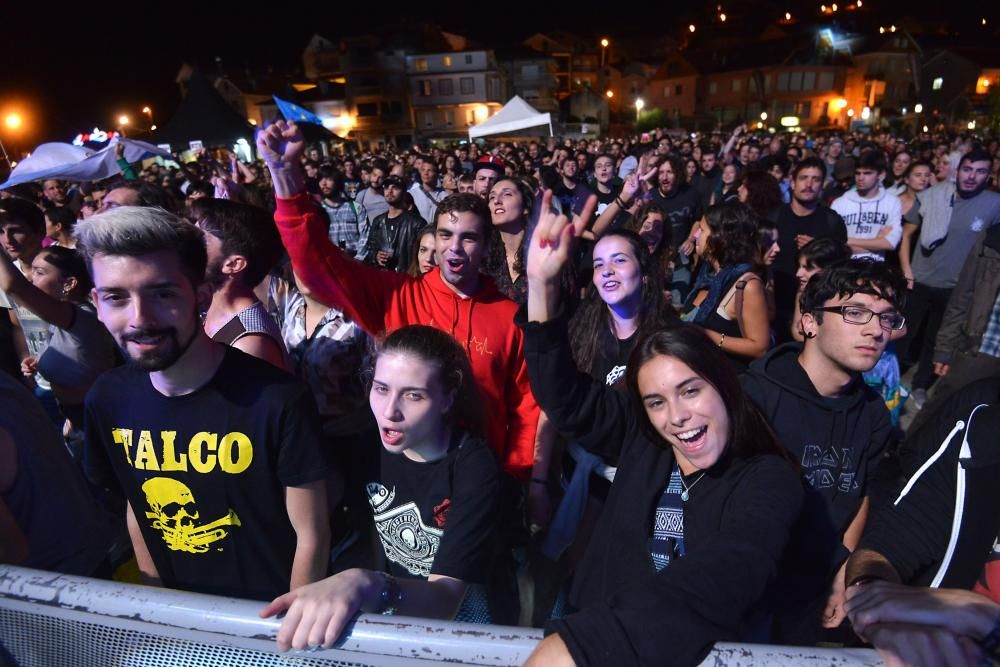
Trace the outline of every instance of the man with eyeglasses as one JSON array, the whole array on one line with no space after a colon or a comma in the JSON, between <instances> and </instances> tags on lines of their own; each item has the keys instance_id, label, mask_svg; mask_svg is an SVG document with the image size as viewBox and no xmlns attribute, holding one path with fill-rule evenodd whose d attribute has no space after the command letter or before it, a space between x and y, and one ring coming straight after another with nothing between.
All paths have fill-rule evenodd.
<instances>
[{"instance_id":1,"label":"man with eyeglasses","mask_svg":"<svg viewBox=\"0 0 1000 667\"><path fill-rule=\"evenodd\" d=\"M801 553L795 553L789 566L792 578L796 571L827 568L825 582L810 580L805 575L797 593L803 613L794 618L779 618L774 639L778 643L812 643L818 639L822 627L835 628L843 622L844 563L859 542L869 511L868 484L873 472L891 437L890 416L881 396L867 386L861 375L875 366L891 339L902 336L905 321L901 313L902 279L883 263L853 259L813 275L800 297L804 343L786 343L752 364L744 380L744 389L770 423L779 440L800 465L809 488L806 517L801 526Z\"/></svg>"},{"instance_id":2,"label":"man with eyeglasses","mask_svg":"<svg viewBox=\"0 0 1000 667\"><path fill-rule=\"evenodd\" d=\"M420 230L427 224L420 216L406 209L404 180L397 176L389 176L384 180L383 191L384 199L389 209L375 218L369 231L366 258L366 263L403 273L407 272L413 253L414 244L418 239Z\"/></svg>"}]
</instances>

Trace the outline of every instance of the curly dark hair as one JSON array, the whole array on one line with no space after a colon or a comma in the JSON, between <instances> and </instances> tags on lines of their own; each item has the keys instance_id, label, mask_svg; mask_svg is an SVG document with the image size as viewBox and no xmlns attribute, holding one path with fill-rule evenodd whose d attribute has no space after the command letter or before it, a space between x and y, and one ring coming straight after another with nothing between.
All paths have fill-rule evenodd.
<instances>
[{"instance_id":1,"label":"curly dark hair","mask_svg":"<svg viewBox=\"0 0 1000 667\"><path fill-rule=\"evenodd\" d=\"M757 238L757 217L749 207L736 201L732 201L711 207L706 213L705 219L711 233L706 243L705 251L706 259L714 260L721 266L730 266L743 263L753 264L758 255Z\"/></svg>"},{"instance_id":2,"label":"curly dark hair","mask_svg":"<svg viewBox=\"0 0 1000 667\"><path fill-rule=\"evenodd\" d=\"M489 242L491 229L491 216L486 202L483 198L471 193L457 193L448 196L438 204L432 223L436 226L441 216L451 213L473 213L480 219L480 228L484 242Z\"/></svg>"},{"instance_id":3,"label":"curly dark hair","mask_svg":"<svg viewBox=\"0 0 1000 667\"><path fill-rule=\"evenodd\" d=\"M850 297L855 294L866 294L882 298L891 304L899 311L903 310L905 297L905 282L899 270L883 262L864 259L850 259L822 270L811 278L803 290L799 301L801 313L812 313L818 323L822 323L824 312L818 311L829 299Z\"/></svg>"},{"instance_id":4,"label":"curly dark hair","mask_svg":"<svg viewBox=\"0 0 1000 667\"><path fill-rule=\"evenodd\" d=\"M664 285L669 285L672 277L672 263L676 257L676 249L670 245L669 221L668 216L662 206L654 201L643 205L637 212L635 216L630 217L623 228L640 236L641 228L650 214L659 213L663 221L663 229L660 241L652 253L661 274Z\"/></svg>"},{"instance_id":5,"label":"curly dark hair","mask_svg":"<svg viewBox=\"0 0 1000 667\"><path fill-rule=\"evenodd\" d=\"M757 216L764 217L783 203L781 190L777 181L771 174L764 170L755 169L746 171L741 184L747 189L747 199L745 203Z\"/></svg>"}]
</instances>

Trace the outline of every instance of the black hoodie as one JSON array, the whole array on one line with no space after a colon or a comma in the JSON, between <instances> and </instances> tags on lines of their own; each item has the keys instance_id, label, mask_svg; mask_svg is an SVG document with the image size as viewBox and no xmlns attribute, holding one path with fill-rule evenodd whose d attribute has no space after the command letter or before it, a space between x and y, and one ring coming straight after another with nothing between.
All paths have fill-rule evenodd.
<instances>
[{"instance_id":1,"label":"black hoodie","mask_svg":"<svg viewBox=\"0 0 1000 667\"><path fill-rule=\"evenodd\" d=\"M841 536L854 518L867 491L868 480L887 445L891 434L890 416L881 397L865 385L860 375L843 396L830 399L819 394L798 360L802 344L791 343L780 346L764 357L754 362L743 379L744 389L770 423L781 443L801 465L804 477L826 502L831 521Z\"/></svg>"}]
</instances>

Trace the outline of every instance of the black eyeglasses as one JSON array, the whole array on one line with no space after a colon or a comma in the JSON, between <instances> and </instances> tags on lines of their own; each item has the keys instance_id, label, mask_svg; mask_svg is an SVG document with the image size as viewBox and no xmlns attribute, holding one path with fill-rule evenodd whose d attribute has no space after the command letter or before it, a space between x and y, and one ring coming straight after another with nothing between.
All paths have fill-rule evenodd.
<instances>
[{"instance_id":1,"label":"black eyeglasses","mask_svg":"<svg viewBox=\"0 0 1000 667\"><path fill-rule=\"evenodd\" d=\"M815 308L814 311L837 313L841 315L845 322L860 325L867 324L874 316L878 315L880 327L887 330L901 330L905 324L905 317L897 312L889 312L877 313L867 308L849 305L841 305L843 306L823 307Z\"/></svg>"}]
</instances>

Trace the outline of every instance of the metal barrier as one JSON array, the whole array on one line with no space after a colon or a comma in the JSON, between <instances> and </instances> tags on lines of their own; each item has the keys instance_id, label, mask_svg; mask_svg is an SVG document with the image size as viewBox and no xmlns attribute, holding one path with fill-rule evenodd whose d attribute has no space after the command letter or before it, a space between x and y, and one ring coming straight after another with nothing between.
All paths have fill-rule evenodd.
<instances>
[{"instance_id":1,"label":"metal barrier","mask_svg":"<svg viewBox=\"0 0 1000 667\"><path fill-rule=\"evenodd\" d=\"M262 603L77 577L0 565L0 666L11 660L16 667L166 667L212 665L330 667L409 667L433 665L483 665L510 666L522 664L542 636L538 629L468 624L393 616L361 615L349 629L347 637L333 650L276 652L274 640L280 621L257 617ZM865 667L881 664L874 651L815 649L717 643L705 665L837 665L841 667Z\"/></svg>"}]
</instances>

